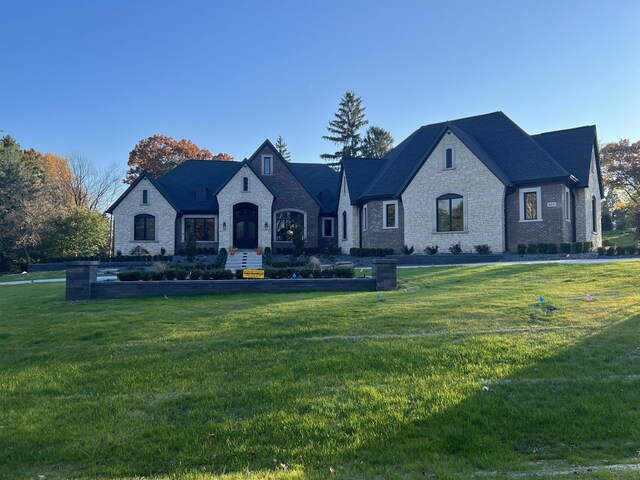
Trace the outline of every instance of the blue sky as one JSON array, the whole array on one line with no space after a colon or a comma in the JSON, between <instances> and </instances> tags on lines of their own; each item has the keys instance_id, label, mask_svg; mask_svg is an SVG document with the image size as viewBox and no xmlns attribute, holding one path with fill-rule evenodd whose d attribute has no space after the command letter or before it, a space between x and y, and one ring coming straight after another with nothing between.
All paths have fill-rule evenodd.
<instances>
[{"instance_id":1,"label":"blue sky","mask_svg":"<svg viewBox=\"0 0 640 480\"><path fill-rule=\"evenodd\" d=\"M74 1L7 1L2 8L0 87L0 128L23 145L45 152L81 152L100 166L114 162L125 171L129 152L139 140L156 133L189 139L215 153L225 151L239 159L249 156L266 137L274 141L282 134L295 161L320 162L319 155L335 148L322 138L345 90L351 89L362 97L370 123L389 129L398 142L423 124L502 110L530 134L596 123L601 140L640 139L640 1L561 0L549 1L303 1Z\"/></svg>"}]
</instances>

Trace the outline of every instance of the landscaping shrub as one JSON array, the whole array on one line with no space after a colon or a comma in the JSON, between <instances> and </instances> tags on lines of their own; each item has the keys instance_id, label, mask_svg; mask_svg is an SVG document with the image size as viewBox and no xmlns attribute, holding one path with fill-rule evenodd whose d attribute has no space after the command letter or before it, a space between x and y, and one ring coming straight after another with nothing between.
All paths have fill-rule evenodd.
<instances>
[{"instance_id":1,"label":"landscaping shrub","mask_svg":"<svg viewBox=\"0 0 640 480\"><path fill-rule=\"evenodd\" d=\"M243 275L244 269L238 269L236 270L235 271L235 279L242 279L243 277ZM232 274L234 273L233 271Z\"/></svg>"},{"instance_id":2,"label":"landscaping shrub","mask_svg":"<svg viewBox=\"0 0 640 480\"><path fill-rule=\"evenodd\" d=\"M140 272L140 279L143 281L150 281L152 278L152 273L147 271L142 271L144 272Z\"/></svg>"},{"instance_id":3,"label":"landscaping shrub","mask_svg":"<svg viewBox=\"0 0 640 480\"><path fill-rule=\"evenodd\" d=\"M537 252L537 244L535 244L531 243L527 245L527 249L526 253L529 254L536 254Z\"/></svg>"},{"instance_id":4,"label":"landscaping shrub","mask_svg":"<svg viewBox=\"0 0 640 480\"><path fill-rule=\"evenodd\" d=\"M573 242L571 245L571 251L574 253L583 253L584 251L584 243L582 242Z\"/></svg>"},{"instance_id":5,"label":"landscaping shrub","mask_svg":"<svg viewBox=\"0 0 640 480\"><path fill-rule=\"evenodd\" d=\"M584 242L584 246L583 251L585 253L589 253L593 251L594 247L594 246L593 242L589 241L588 242Z\"/></svg>"},{"instance_id":6,"label":"landscaping shrub","mask_svg":"<svg viewBox=\"0 0 640 480\"><path fill-rule=\"evenodd\" d=\"M234 279L234 274L235 273L230 270L226 269L216 269L218 270L214 270L210 271L211 279L216 280L229 280Z\"/></svg>"},{"instance_id":7,"label":"landscaping shrub","mask_svg":"<svg viewBox=\"0 0 640 480\"><path fill-rule=\"evenodd\" d=\"M461 254L462 252L462 250L460 242L457 243L449 247L449 252L452 254Z\"/></svg>"},{"instance_id":8,"label":"landscaping shrub","mask_svg":"<svg viewBox=\"0 0 640 480\"><path fill-rule=\"evenodd\" d=\"M226 248L222 247L224 248L220 248L218 256L220 257L221 256L227 257L228 256L228 252L227 252Z\"/></svg>"},{"instance_id":9,"label":"landscaping shrub","mask_svg":"<svg viewBox=\"0 0 640 480\"><path fill-rule=\"evenodd\" d=\"M165 269L164 276L165 276L167 280L174 280L176 276L176 271L173 269L167 269L166 271Z\"/></svg>"},{"instance_id":10,"label":"landscaping shrub","mask_svg":"<svg viewBox=\"0 0 640 480\"><path fill-rule=\"evenodd\" d=\"M291 227L292 232L293 254L294 257L298 257L303 253L305 244L304 234L304 230L302 226L296 224Z\"/></svg>"},{"instance_id":11,"label":"landscaping shrub","mask_svg":"<svg viewBox=\"0 0 640 480\"><path fill-rule=\"evenodd\" d=\"M182 249L178 249L177 254L177 255L182 256L186 255L185 254L185 250L181 248Z\"/></svg>"},{"instance_id":12,"label":"landscaping shrub","mask_svg":"<svg viewBox=\"0 0 640 480\"><path fill-rule=\"evenodd\" d=\"M124 272L119 272L117 275L118 280L123 281L136 281L140 280L140 272L138 271L122 271Z\"/></svg>"},{"instance_id":13,"label":"landscaping shrub","mask_svg":"<svg viewBox=\"0 0 640 480\"><path fill-rule=\"evenodd\" d=\"M307 263L307 267L314 270L319 270L321 269L321 265L320 261L317 257L313 256L308 259Z\"/></svg>"},{"instance_id":14,"label":"landscaping shrub","mask_svg":"<svg viewBox=\"0 0 640 480\"><path fill-rule=\"evenodd\" d=\"M548 244L546 243L538 243L537 246L538 253L542 254L546 254L548 249Z\"/></svg>"},{"instance_id":15,"label":"landscaping shrub","mask_svg":"<svg viewBox=\"0 0 640 480\"><path fill-rule=\"evenodd\" d=\"M408 247L406 244L402 246L401 250L404 255L409 255L413 254L414 250L414 246Z\"/></svg>"},{"instance_id":16,"label":"landscaping shrub","mask_svg":"<svg viewBox=\"0 0 640 480\"><path fill-rule=\"evenodd\" d=\"M558 252L558 244L554 243L548 243L547 246L547 253L550 254L557 254Z\"/></svg>"},{"instance_id":17,"label":"landscaping shrub","mask_svg":"<svg viewBox=\"0 0 640 480\"><path fill-rule=\"evenodd\" d=\"M483 255L491 254L493 252L492 251L491 247L487 244L481 244L479 245L475 245L474 248L476 252L477 253Z\"/></svg>"},{"instance_id":18,"label":"landscaping shrub","mask_svg":"<svg viewBox=\"0 0 640 480\"><path fill-rule=\"evenodd\" d=\"M200 278L203 280L209 280L212 278L212 274L210 270L205 270L201 272L201 274Z\"/></svg>"},{"instance_id":19,"label":"landscaping shrub","mask_svg":"<svg viewBox=\"0 0 640 480\"><path fill-rule=\"evenodd\" d=\"M342 251L341 247L333 246L335 245L331 245L326 248L326 254L331 255L339 255L343 252Z\"/></svg>"},{"instance_id":20,"label":"landscaping shrub","mask_svg":"<svg viewBox=\"0 0 640 480\"><path fill-rule=\"evenodd\" d=\"M185 280L187 277L189 272L185 269L179 268L180 269L176 269L175 274L176 279L179 280Z\"/></svg>"},{"instance_id":21,"label":"landscaping shrub","mask_svg":"<svg viewBox=\"0 0 640 480\"><path fill-rule=\"evenodd\" d=\"M427 245L424 250L424 252L430 255L434 255L437 254L439 247L436 243L435 245Z\"/></svg>"},{"instance_id":22,"label":"landscaping shrub","mask_svg":"<svg viewBox=\"0 0 640 480\"><path fill-rule=\"evenodd\" d=\"M354 247L350 249L350 255L356 257L372 257L376 256L379 257L383 257L387 255L391 255L394 253L392 248L360 248Z\"/></svg>"},{"instance_id":23,"label":"landscaping shrub","mask_svg":"<svg viewBox=\"0 0 640 480\"><path fill-rule=\"evenodd\" d=\"M633 246L628 246L626 249L626 254L629 255L635 255L637 252L637 248L634 244Z\"/></svg>"},{"instance_id":24,"label":"landscaping shrub","mask_svg":"<svg viewBox=\"0 0 640 480\"><path fill-rule=\"evenodd\" d=\"M526 245L524 244L518 244L517 247L517 253L521 255L525 254L526 252Z\"/></svg>"},{"instance_id":25,"label":"landscaping shrub","mask_svg":"<svg viewBox=\"0 0 640 480\"><path fill-rule=\"evenodd\" d=\"M597 252L599 256L604 256L606 254L607 248L603 246L597 248Z\"/></svg>"},{"instance_id":26,"label":"landscaping shrub","mask_svg":"<svg viewBox=\"0 0 640 480\"><path fill-rule=\"evenodd\" d=\"M192 262L195 258L197 251L197 247L196 240L195 236L193 232L188 232L186 235L186 251L187 261Z\"/></svg>"},{"instance_id":27,"label":"landscaping shrub","mask_svg":"<svg viewBox=\"0 0 640 480\"><path fill-rule=\"evenodd\" d=\"M157 272L152 272L152 280L157 281L159 281L164 280L165 276L164 271L155 271Z\"/></svg>"},{"instance_id":28,"label":"landscaping shrub","mask_svg":"<svg viewBox=\"0 0 640 480\"><path fill-rule=\"evenodd\" d=\"M270 267L265 269L265 278L276 279L285 279L292 278L295 273L296 278L353 278L355 274L355 270L350 267L340 267L324 270L318 270L307 268L272 268Z\"/></svg>"},{"instance_id":29,"label":"landscaping shrub","mask_svg":"<svg viewBox=\"0 0 640 480\"><path fill-rule=\"evenodd\" d=\"M615 247L614 246L610 246L607 248L606 255L609 256L614 256L616 251Z\"/></svg>"},{"instance_id":30,"label":"landscaping shrub","mask_svg":"<svg viewBox=\"0 0 640 480\"><path fill-rule=\"evenodd\" d=\"M626 247L621 246L617 246L616 249L616 254L622 256L620 255L625 255L626 251Z\"/></svg>"},{"instance_id":31,"label":"landscaping shrub","mask_svg":"<svg viewBox=\"0 0 640 480\"><path fill-rule=\"evenodd\" d=\"M197 268L190 271L189 278L192 280L199 280L202 276L202 270L201 270Z\"/></svg>"},{"instance_id":32,"label":"landscaping shrub","mask_svg":"<svg viewBox=\"0 0 640 480\"><path fill-rule=\"evenodd\" d=\"M571 244L569 243L564 242L560 244L560 249L561 253L565 254L569 254L571 251Z\"/></svg>"}]
</instances>

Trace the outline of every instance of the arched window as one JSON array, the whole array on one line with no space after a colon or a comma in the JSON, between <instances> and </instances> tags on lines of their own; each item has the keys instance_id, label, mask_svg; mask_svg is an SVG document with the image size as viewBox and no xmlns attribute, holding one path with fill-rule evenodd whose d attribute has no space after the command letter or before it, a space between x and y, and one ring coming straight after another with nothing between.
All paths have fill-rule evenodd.
<instances>
[{"instance_id":1,"label":"arched window","mask_svg":"<svg viewBox=\"0 0 640 480\"><path fill-rule=\"evenodd\" d=\"M134 240L138 241L141 240L155 240L155 217L151 215L145 214L141 214L134 217Z\"/></svg>"},{"instance_id":2,"label":"arched window","mask_svg":"<svg viewBox=\"0 0 640 480\"><path fill-rule=\"evenodd\" d=\"M597 212L597 200L595 196L592 196L592 229L593 233L598 231Z\"/></svg>"},{"instance_id":3,"label":"arched window","mask_svg":"<svg viewBox=\"0 0 640 480\"><path fill-rule=\"evenodd\" d=\"M293 233L293 228L297 226L303 229L303 237L306 238L305 223L305 215L303 212L292 210L285 210L283 211L276 212L275 217L275 241L281 242L286 241L292 241Z\"/></svg>"},{"instance_id":4,"label":"arched window","mask_svg":"<svg viewBox=\"0 0 640 480\"><path fill-rule=\"evenodd\" d=\"M345 240L347 239L347 216L346 211L343 211L342 216L342 239Z\"/></svg>"},{"instance_id":5,"label":"arched window","mask_svg":"<svg viewBox=\"0 0 640 480\"><path fill-rule=\"evenodd\" d=\"M464 231L464 203L462 195L452 194L446 194L437 198L437 232L458 231Z\"/></svg>"}]
</instances>

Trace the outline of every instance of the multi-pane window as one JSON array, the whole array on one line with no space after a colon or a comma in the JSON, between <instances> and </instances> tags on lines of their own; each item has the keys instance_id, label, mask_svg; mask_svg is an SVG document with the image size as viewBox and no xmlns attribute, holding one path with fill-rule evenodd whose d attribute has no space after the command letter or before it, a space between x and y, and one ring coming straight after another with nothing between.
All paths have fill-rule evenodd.
<instances>
[{"instance_id":1,"label":"multi-pane window","mask_svg":"<svg viewBox=\"0 0 640 480\"><path fill-rule=\"evenodd\" d=\"M464 203L462 195L452 194L447 194L437 198L437 232L464 231Z\"/></svg>"},{"instance_id":2,"label":"multi-pane window","mask_svg":"<svg viewBox=\"0 0 640 480\"><path fill-rule=\"evenodd\" d=\"M283 211L276 213L275 219L276 241L292 241L293 235L293 230L294 226L304 228L304 213L295 211Z\"/></svg>"},{"instance_id":3,"label":"multi-pane window","mask_svg":"<svg viewBox=\"0 0 640 480\"><path fill-rule=\"evenodd\" d=\"M144 214L134 216L134 240L137 241L145 241L143 240L151 241L155 240L155 217L151 215Z\"/></svg>"},{"instance_id":4,"label":"multi-pane window","mask_svg":"<svg viewBox=\"0 0 640 480\"><path fill-rule=\"evenodd\" d=\"M184 218L184 230L185 240L190 233L194 234L196 241L215 241L215 218Z\"/></svg>"}]
</instances>

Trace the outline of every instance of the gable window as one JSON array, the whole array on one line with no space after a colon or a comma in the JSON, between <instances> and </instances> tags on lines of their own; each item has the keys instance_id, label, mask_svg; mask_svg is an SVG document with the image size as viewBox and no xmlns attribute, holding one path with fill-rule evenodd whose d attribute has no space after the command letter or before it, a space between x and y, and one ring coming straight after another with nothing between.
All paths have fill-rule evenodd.
<instances>
[{"instance_id":1,"label":"gable window","mask_svg":"<svg viewBox=\"0 0 640 480\"><path fill-rule=\"evenodd\" d=\"M365 232L368 228L368 209L367 205L364 205L363 210L363 230L365 230Z\"/></svg>"},{"instance_id":2,"label":"gable window","mask_svg":"<svg viewBox=\"0 0 640 480\"><path fill-rule=\"evenodd\" d=\"M565 211L565 220L570 223L571 219L570 198L570 193L569 189L565 187L564 199Z\"/></svg>"},{"instance_id":3,"label":"gable window","mask_svg":"<svg viewBox=\"0 0 640 480\"><path fill-rule=\"evenodd\" d=\"M342 238L343 240L347 240L347 216L346 211L343 211L342 216Z\"/></svg>"},{"instance_id":4,"label":"gable window","mask_svg":"<svg viewBox=\"0 0 640 480\"><path fill-rule=\"evenodd\" d=\"M447 194L441 196L436 199L437 207L437 232L443 232L464 231L464 201L462 196L457 194Z\"/></svg>"},{"instance_id":5,"label":"gable window","mask_svg":"<svg viewBox=\"0 0 640 480\"><path fill-rule=\"evenodd\" d=\"M445 169L452 169L453 167L453 151L450 147L445 150Z\"/></svg>"},{"instance_id":6,"label":"gable window","mask_svg":"<svg viewBox=\"0 0 640 480\"><path fill-rule=\"evenodd\" d=\"M332 218L323 218L322 222L322 236L325 237L333 237L333 233L334 219Z\"/></svg>"},{"instance_id":7,"label":"gable window","mask_svg":"<svg viewBox=\"0 0 640 480\"><path fill-rule=\"evenodd\" d=\"M597 214L597 201L595 196L592 196L592 230L594 233L598 231Z\"/></svg>"},{"instance_id":8,"label":"gable window","mask_svg":"<svg viewBox=\"0 0 640 480\"><path fill-rule=\"evenodd\" d=\"M346 194L346 177L347 176L343 177L343 194Z\"/></svg>"},{"instance_id":9,"label":"gable window","mask_svg":"<svg viewBox=\"0 0 640 480\"><path fill-rule=\"evenodd\" d=\"M262 171L263 175L272 175L273 172L272 167L273 167L272 162L272 156L268 155L263 155L262 158Z\"/></svg>"},{"instance_id":10,"label":"gable window","mask_svg":"<svg viewBox=\"0 0 640 480\"><path fill-rule=\"evenodd\" d=\"M242 177L242 191L244 192L248 192L249 190L249 178L247 177Z\"/></svg>"},{"instance_id":11,"label":"gable window","mask_svg":"<svg viewBox=\"0 0 640 480\"><path fill-rule=\"evenodd\" d=\"M284 211L276 212L275 217L275 240L281 242L288 242L292 241L294 227L299 227L303 229L303 237L306 238L305 215L303 212L292 210L286 210Z\"/></svg>"},{"instance_id":12,"label":"gable window","mask_svg":"<svg viewBox=\"0 0 640 480\"><path fill-rule=\"evenodd\" d=\"M147 205L148 205L148 190L144 189L142 192L142 204Z\"/></svg>"},{"instance_id":13,"label":"gable window","mask_svg":"<svg viewBox=\"0 0 640 480\"><path fill-rule=\"evenodd\" d=\"M134 241L151 241L155 240L155 217L151 215L145 214L141 214L134 217Z\"/></svg>"},{"instance_id":14,"label":"gable window","mask_svg":"<svg viewBox=\"0 0 640 480\"><path fill-rule=\"evenodd\" d=\"M216 241L215 218L194 218L188 217L184 219L184 238L185 242L190 233L194 234L196 241Z\"/></svg>"},{"instance_id":15,"label":"gable window","mask_svg":"<svg viewBox=\"0 0 640 480\"><path fill-rule=\"evenodd\" d=\"M541 221L541 190L540 186L535 188L519 189L520 217L520 221Z\"/></svg>"},{"instance_id":16,"label":"gable window","mask_svg":"<svg viewBox=\"0 0 640 480\"><path fill-rule=\"evenodd\" d=\"M383 228L397 228L398 226L397 215L398 201L387 201L383 203Z\"/></svg>"}]
</instances>

